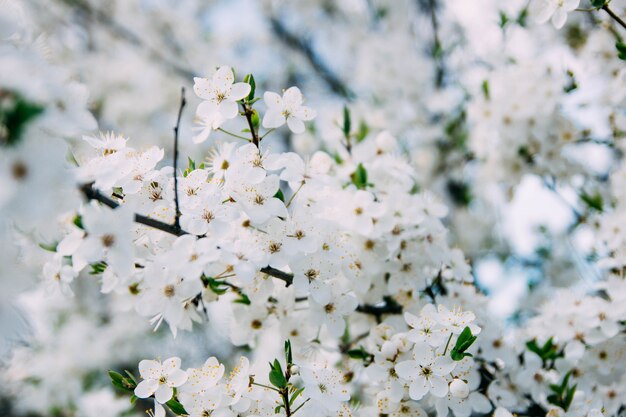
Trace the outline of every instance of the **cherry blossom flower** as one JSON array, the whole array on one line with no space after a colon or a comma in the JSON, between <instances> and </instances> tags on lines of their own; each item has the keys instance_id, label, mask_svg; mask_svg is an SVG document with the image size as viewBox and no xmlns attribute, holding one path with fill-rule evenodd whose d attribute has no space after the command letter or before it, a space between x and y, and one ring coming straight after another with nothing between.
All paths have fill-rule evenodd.
<instances>
[{"instance_id":1,"label":"cherry blossom flower","mask_svg":"<svg viewBox=\"0 0 626 417\"><path fill-rule=\"evenodd\" d=\"M264 95L264 101L268 109L263 119L263 127L268 128L277 128L287 123L291 131L297 134L305 131L304 121L310 121L316 117L316 112L308 107L302 105L303 101L303 97L298 87L292 87L284 91L282 97L274 92L266 92Z\"/></svg>"},{"instance_id":2,"label":"cherry blossom flower","mask_svg":"<svg viewBox=\"0 0 626 417\"><path fill-rule=\"evenodd\" d=\"M238 110L237 101L242 99L250 93L250 85L242 82L235 83L232 69L228 66L221 66L213 75L211 79L194 77L194 92L201 98L216 106L212 108L206 107L203 109L209 111L214 111L220 114L223 119L231 119L237 116ZM205 111L203 114L206 117Z\"/></svg>"},{"instance_id":3,"label":"cherry blossom flower","mask_svg":"<svg viewBox=\"0 0 626 417\"><path fill-rule=\"evenodd\" d=\"M173 389L182 386L187 380L187 374L180 369L181 362L180 358L173 357L161 362L154 360L142 360L139 364L139 371L143 381L140 382L135 389L135 395L140 398L147 398L153 395L158 403L163 404L170 400L173 394Z\"/></svg>"}]
</instances>

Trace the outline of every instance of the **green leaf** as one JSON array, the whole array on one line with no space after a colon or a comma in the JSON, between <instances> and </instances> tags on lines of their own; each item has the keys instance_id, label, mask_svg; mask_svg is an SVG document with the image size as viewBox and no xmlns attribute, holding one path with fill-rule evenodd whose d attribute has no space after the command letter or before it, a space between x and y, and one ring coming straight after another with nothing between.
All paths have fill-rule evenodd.
<instances>
[{"instance_id":1,"label":"green leaf","mask_svg":"<svg viewBox=\"0 0 626 417\"><path fill-rule=\"evenodd\" d=\"M44 107L34 103L30 103L20 96L9 92L5 92L6 100L8 102L12 101L9 105L3 105L0 109L0 144L4 144L13 145L19 141L25 129L29 122L43 112Z\"/></svg>"},{"instance_id":2,"label":"green leaf","mask_svg":"<svg viewBox=\"0 0 626 417\"><path fill-rule=\"evenodd\" d=\"M356 138L357 142L362 142L367 136L369 132L369 126L364 122L366 121L361 120L359 124L358 132L356 134Z\"/></svg>"},{"instance_id":3,"label":"green leaf","mask_svg":"<svg viewBox=\"0 0 626 417\"><path fill-rule=\"evenodd\" d=\"M80 215L76 215L73 220L73 224L77 227L83 230L85 230L84 227L82 220L82 216Z\"/></svg>"},{"instance_id":4,"label":"green leaf","mask_svg":"<svg viewBox=\"0 0 626 417\"><path fill-rule=\"evenodd\" d=\"M244 293L239 293L239 298L233 301L235 303L247 305L250 305L251 303L251 302L248 296Z\"/></svg>"},{"instance_id":5,"label":"green leaf","mask_svg":"<svg viewBox=\"0 0 626 417\"><path fill-rule=\"evenodd\" d=\"M451 353L452 360L459 361L466 357L471 357L472 355L465 352L474 342L477 338L477 336L472 335L471 331L469 327L465 327L461 333L458 337L454 347L452 348Z\"/></svg>"},{"instance_id":6,"label":"green leaf","mask_svg":"<svg viewBox=\"0 0 626 417\"><path fill-rule=\"evenodd\" d=\"M260 121L258 112L255 110L253 110L251 117L252 125L256 132L260 124Z\"/></svg>"},{"instance_id":7,"label":"green leaf","mask_svg":"<svg viewBox=\"0 0 626 417\"><path fill-rule=\"evenodd\" d=\"M47 251L54 252L56 252L58 244L58 242L52 242L52 243L45 244L47 243L39 243L39 247Z\"/></svg>"},{"instance_id":8,"label":"green leaf","mask_svg":"<svg viewBox=\"0 0 626 417\"><path fill-rule=\"evenodd\" d=\"M133 394L130 398L130 401L131 405L135 405L134 404L138 398L137 396Z\"/></svg>"},{"instance_id":9,"label":"green leaf","mask_svg":"<svg viewBox=\"0 0 626 417\"><path fill-rule=\"evenodd\" d=\"M173 399L169 400L166 404L172 412L178 415L188 415L187 411L185 409L182 404L177 401L176 399L172 398Z\"/></svg>"},{"instance_id":10,"label":"green leaf","mask_svg":"<svg viewBox=\"0 0 626 417\"><path fill-rule=\"evenodd\" d=\"M127 375L137 386L138 382L136 378L133 373L127 370L125 370L126 375Z\"/></svg>"},{"instance_id":11,"label":"green leaf","mask_svg":"<svg viewBox=\"0 0 626 417\"><path fill-rule=\"evenodd\" d=\"M357 349L353 349L348 351L347 353L350 358L355 359L362 360L366 360L370 358L371 356L362 346Z\"/></svg>"},{"instance_id":12,"label":"green leaf","mask_svg":"<svg viewBox=\"0 0 626 417\"><path fill-rule=\"evenodd\" d=\"M490 100L490 85L488 80L483 80L481 87L483 94L483 95L486 100Z\"/></svg>"},{"instance_id":13,"label":"green leaf","mask_svg":"<svg viewBox=\"0 0 626 417\"><path fill-rule=\"evenodd\" d=\"M223 295L228 291L228 287L222 282L211 277L207 277L206 275L202 275L201 279L205 287L210 289L214 293L218 295Z\"/></svg>"},{"instance_id":14,"label":"green leaf","mask_svg":"<svg viewBox=\"0 0 626 417\"><path fill-rule=\"evenodd\" d=\"M603 212L603 200L601 195L597 192L592 195L583 192L581 195L581 198L586 205L591 209L599 212Z\"/></svg>"},{"instance_id":15,"label":"green leaf","mask_svg":"<svg viewBox=\"0 0 626 417\"><path fill-rule=\"evenodd\" d=\"M607 4L609 0L590 0L591 5L595 8L601 8L606 4Z\"/></svg>"},{"instance_id":16,"label":"green leaf","mask_svg":"<svg viewBox=\"0 0 626 417\"><path fill-rule=\"evenodd\" d=\"M509 21L509 19L507 15L502 11L500 11L499 15L500 17L499 27L503 29L506 26Z\"/></svg>"},{"instance_id":17,"label":"green leaf","mask_svg":"<svg viewBox=\"0 0 626 417\"><path fill-rule=\"evenodd\" d=\"M246 99L249 102L254 99L255 92L256 88L256 85L254 77L252 74L247 74L244 78L244 82L249 84L251 88L250 92Z\"/></svg>"},{"instance_id":18,"label":"green leaf","mask_svg":"<svg viewBox=\"0 0 626 417\"><path fill-rule=\"evenodd\" d=\"M93 275L101 274L106 270L107 266L108 266L106 262L100 262L96 263L90 264L91 268L90 274Z\"/></svg>"},{"instance_id":19,"label":"green leaf","mask_svg":"<svg viewBox=\"0 0 626 417\"><path fill-rule=\"evenodd\" d=\"M527 25L529 13L528 7L524 7L520 12L517 18L517 22L520 26L525 28Z\"/></svg>"},{"instance_id":20,"label":"green leaf","mask_svg":"<svg viewBox=\"0 0 626 417\"><path fill-rule=\"evenodd\" d=\"M125 391L133 392L137 384L130 379L125 377L119 373L109 369L108 374L113 385L118 388Z\"/></svg>"},{"instance_id":21,"label":"green leaf","mask_svg":"<svg viewBox=\"0 0 626 417\"><path fill-rule=\"evenodd\" d=\"M351 176L352 181L355 186L359 189L365 189L367 185L368 177L367 172L364 166L360 163L359 163L355 172Z\"/></svg>"},{"instance_id":22,"label":"green leaf","mask_svg":"<svg viewBox=\"0 0 626 417\"><path fill-rule=\"evenodd\" d=\"M300 394L304 391L304 387L296 389L296 390L292 395L289 402L290 406L293 405L293 404Z\"/></svg>"},{"instance_id":23,"label":"green leaf","mask_svg":"<svg viewBox=\"0 0 626 417\"><path fill-rule=\"evenodd\" d=\"M344 106L343 111L343 127L342 129L345 137L347 138L350 136L351 126L351 119L350 112L347 106Z\"/></svg>"},{"instance_id":24,"label":"green leaf","mask_svg":"<svg viewBox=\"0 0 626 417\"><path fill-rule=\"evenodd\" d=\"M291 343L290 340L286 340L284 346L286 362L289 365L293 364L293 360Z\"/></svg>"},{"instance_id":25,"label":"green leaf","mask_svg":"<svg viewBox=\"0 0 626 417\"><path fill-rule=\"evenodd\" d=\"M281 366L278 360L276 358L274 362L269 364L271 369L269 375L269 379L272 384L276 387L280 389L287 387L287 380L284 374Z\"/></svg>"},{"instance_id":26,"label":"green leaf","mask_svg":"<svg viewBox=\"0 0 626 417\"><path fill-rule=\"evenodd\" d=\"M274 198L278 198L280 200L284 203L285 202L285 198L283 193L281 189L278 189L278 190L274 196Z\"/></svg>"}]
</instances>

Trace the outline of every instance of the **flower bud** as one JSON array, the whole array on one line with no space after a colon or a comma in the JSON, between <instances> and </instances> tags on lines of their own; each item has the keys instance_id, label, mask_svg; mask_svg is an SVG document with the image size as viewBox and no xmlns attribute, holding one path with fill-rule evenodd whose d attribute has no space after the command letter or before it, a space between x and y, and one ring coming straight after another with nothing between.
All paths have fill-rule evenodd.
<instances>
[{"instance_id":1,"label":"flower bud","mask_svg":"<svg viewBox=\"0 0 626 417\"><path fill-rule=\"evenodd\" d=\"M463 381L457 378L456 378L451 382L450 387L450 393L454 396L458 398L466 398L469 394L469 388L467 384Z\"/></svg>"},{"instance_id":2,"label":"flower bud","mask_svg":"<svg viewBox=\"0 0 626 417\"><path fill-rule=\"evenodd\" d=\"M298 375L300 373L300 369L298 365L292 364L290 367L290 373L293 375Z\"/></svg>"}]
</instances>

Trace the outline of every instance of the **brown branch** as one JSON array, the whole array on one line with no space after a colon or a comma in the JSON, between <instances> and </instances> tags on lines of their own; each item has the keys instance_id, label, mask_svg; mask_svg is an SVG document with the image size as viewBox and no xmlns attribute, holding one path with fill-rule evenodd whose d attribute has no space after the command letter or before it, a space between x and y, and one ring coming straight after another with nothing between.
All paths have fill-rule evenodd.
<instances>
[{"instance_id":1,"label":"brown branch","mask_svg":"<svg viewBox=\"0 0 626 417\"><path fill-rule=\"evenodd\" d=\"M135 214L135 222L141 224L157 229L176 236L181 236L189 233L177 226L156 220L140 214ZM120 204L93 188L93 183L85 184L80 186L80 190L87 199L91 200L95 200L113 209L118 208Z\"/></svg>"},{"instance_id":2,"label":"brown branch","mask_svg":"<svg viewBox=\"0 0 626 417\"><path fill-rule=\"evenodd\" d=\"M160 221L140 214L135 214L135 222L141 224L151 227L176 236L182 236L189 233L178 226ZM87 199L97 201L113 209L120 207L119 203L101 193L100 191L93 188L93 183L80 185L80 190ZM281 280L285 282L288 287L293 283L293 274L285 272L269 266L260 269L261 272Z\"/></svg>"},{"instance_id":3,"label":"brown branch","mask_svg":"<svg viewBox=\"0 0 626 417\"><path fill-rule=\"evenodd\" d=\"M180 216L181 214L179 205L178 188L178 171L177 167L178 159L178 143L180 124L183 109L186 104L185 93L185 89L183 86L181 89L181 100L177 118L176 124L174 128L174 149L173 153L174 182L175 215L174 225L180 230Z\"/></svg>"},{"instance_id":4,"label":"brown branch","mask_svg":"<svg viewBox=\"0 0 626 417\"><path fill-rule=\"evenodd\" d=\"M390 314L402 314L403 310L402 306L390 297L385 297L385 303L381 305L376 305L364 304L357 307L358 312L375 316L377 321L380 322L383 315ZM166 223L140 214L135 214L135 222L177 236L182 236L190 233L175 225ZM108 207L114 209L120 206L119 203L101 193L100 191L94 188L92 183L80 185L80 190L88 200L95 200ZM261 272L285 282L286 286L292 285L293 281L293 274L285 272L269 266L260 269Z\"/></svg>"},{"instance_id":5,"label":"brown branch","mask_svg":"<svg viewBox=\"0 0 626 417\"><path fill-rule=\"evenodd\" d=\"M246 104L242 104L243 111L243 115L244 115L247 121L252 137L252 143L258 148L260 143L260 139L256 130L253 123L252 118L254 111L251 107Z\"/></svg>"},{"instance_id":6,"label":"brown branch","mask_svg":"<svg viewBox=\"0 0 626 417\"><path fill-rule=\"evenodd\" d=\"M334 93L346 99L350 99L354 97L354 93L349 88L332 70L320 57L314 50L311 43L291 32L283 22L276 17L269 17L270 24L273 31L277 38L290 48L301 53L306 58L310 65Z\"/></svg>"},{"instance_id":7,"label":"brown branch","mask_svg":"<svg viewBox=\"0 0 626 417\"><path fill-rule=\"evenodd\" d=\"M607 13L620 25L625 29L626 29L626 22L622 19L609 7L608 3L602 6L602 9Z\"/></svg>"}]
</instances>

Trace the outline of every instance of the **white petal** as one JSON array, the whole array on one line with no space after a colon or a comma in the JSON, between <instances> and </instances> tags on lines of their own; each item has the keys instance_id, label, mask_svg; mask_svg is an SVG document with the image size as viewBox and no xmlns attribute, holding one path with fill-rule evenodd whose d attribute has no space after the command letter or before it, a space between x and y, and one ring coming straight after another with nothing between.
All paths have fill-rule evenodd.
<instances>
[{"instance_id":1,"label":"white petal","mask_svg":"<svg viewBox=\"0 0 626 417\"><path fill-rule=\"evenodd\" d=\"M216 89L221 91L225 91L229 89L234 81L234 76L231 67L227 66L221 66L212 77Z\"/></svg>"},{"instance_id":2,"label":"white petal","mask_svg":"<svg viewBox=\"0 0 626 417\"><path fill-rule=\"evenodd\" d=\"M134 394L139 398L147 398L153 395L157 389L159 385L157 380L152 379L148 379L140 382L134 390Z\"/></svg>"},{"instance_id":3,"label":"white petal","mask_svg":"<svg viewBox=\"0 0 626 417\"><path fill-rule=\"evenodd\" d=\"M198 144L206 141L209 137L213 129L210 127L206 127L201 130L197 135L193 136L192 141L196 144ZM191 231L189 230L189 232L193 232Z\"/></svg>"},{"instance_id":4,"label":"white petal","mask_svg":"<svg viewBox=\"0 0 626 417\"><path fill-rule=\"evenodd\" d=\"M567 11L561 7L557 8L557 9L552 17L552 23L556 29L561 29L564 25L566 23L567 17Z\"/></svg>"},{"instance_id":5,"label":"white petal","mask_svg":"<svg viewBox=\"0 0 626 417\"><path fill-rule=\"evenodd\" d=\"M283 93L283 101L286 108L295 109L302 105L303 98L301 92L298 87L291 87Z\"/></svg>"},{"instance_id":6,"label":"white petal","mask_svg":"<svg viewBox=\"0 0 626 417\"><path fill-rule=\"evenodd\" d=\"M152 360L142 360L139 364L138 369L139 367L140 376L145 379L157 379L160 375L162 369L161 365L158 361Z\"/></svg>"},{"instance_id":7,"label":"white petal","mask_svg":"<svg viewBox=\"0 0 626 417\"><path fill-rule=\"evenodd\" d=\"M168 375L175 370L180 368L181 364L181 359L178 357L172 357L167 359L162 363L163 371Z\"/></svg>"},{"instance_id":8,"label":"white petal","mask_svg":"<svg viewBox=\"0 0 626 417\"><path fill-rule=\"evenodd\" d=\"M235 101L240 100L249 95L249 94L251 90L251 86L247 83L240 82L232 85L232 87L229 98Z\"/></svg>"},{"instance_id":9,"label":"white petal","mask_svg":"<svg viewBox=\"0 0 626 417\"><path fill-rule=\"evenodd\" d=\"M155 398L159 403L163 404L167 402L172 398L173 394L173 388L172 388L167 385L160 385L156 391L155 394Z\"/></svg>"},{"instance_id":10,"label":"white petal","mask_svg":"<svg viewBox=\"0 0 626 417\"><path fill-rule=\"evenodd\" d=\"M421 377L410 384L409 390L409 395L411 399L418 401L422 399L425 394L429 391L429 386L428 382L425 378Z\"/></svg>"},{"instance_id":11,"label":"white petal","mask_svg":"<svg viewBox=\"0 0 626 417\"><path fill-rule=\"evenodd\" d=\"M326 321L327 328L330 334L335 337L339 337L344 334L345 326L345 320L341 315L337 314L328 314Z\"/></svg>"},{"instance_id":12,"label":"white petal","mask_svg":"<svg viewBox=\"0 0 626 417\"><path fill-rule=\"evenodd\" d=\"M188 377L187 373L179 369L177 369L168 375L167 382L170 387L178 387L182 385L187 381Z\"/></svg>"},{"instance_id":13,"label":"white petal","mask_svg":"<svg viewBox=\"0 0 626 417\"><path fill-rule=\"evenodd\" d=\"M166 413L164 407L155 400L154 403L154 417L165 417L166 415Z\"/></svg>"},{"instance_id":14,"label":"white petal","mask_svg":"<svg viewBox=\"0 0 626 417\"><path fill-rule=\"evenodd\" d=\"M422 365L431 365L434 361L434 354L431 347L427 344L423 342L419 342L415 344L413 351L414 357L417 362Z\"/></svg>"},{"instance_id":15,"label":"white petal","mask_svg":"<svg viewBox=\"0 0 626 417\"><path fill-rule=\"evenodd\" d=\"M268 108L273 108L277 107L281 109L282 111L283 104L283 100L279 94L272 92L265 92L263 97L265 103Z\"/></svg>"},{"instance_id":16,"label":"white petal","mask_svg":"<svg viewBox=\"0 0 626 417\"><path fill-rule=\"evenodd\" d=\"M193 89L197 96L203 99L208 100L212 98L214 94L213 93L214 90L212 81L205 78L194 77L194 85Z\"/></svg>"},{"instance_id":17,"label":"white petal","mask_svg":"<svg viewBox=\"0 0 626 417\"><path fill-rule=\"evenodd\" d=\"M429 379L431 386L430 390L431 394L437 397L444 397L448 392L448 384L446 380L442 377L436 376L431 376Z\"/></svg>"},{"instance_id":18,"label":"white petal","mask_svg":"<svg viewBox=\"0 0 626 417\"><path fill-rule=\"evenodd\" d=\"M224 119L231 119L236 117L238 113L238 106L236 102L232 101L224 101L218 106L219 112Z\"/></svg>"},{"instance_id":19,"label":"white petal","mask_svg":"<svg viewBox=\"0 0 626 417\"><path fill-rule=\"evenodd\" d=\"M418 377L419 369L417 363L412 360L404 361L397 364L395 366L396 373L402 378L406 380L414 380Z\"/></svg>"},{"instance_id":20,"label":"white petal","mask_svg":"<svg viewBox=\"0 0 626 417\"><path fill-rule=\"evenodd\" d=\"M305 130L305 126L303 121L293 116L289 116L287 119L287 123L290 129L293 133L299 134L304 132Z\"/></svg>"},{"instance_id":21,"label":"white petal","mask_svg":"<svg viewBox=\"0 0 626 417\"><path fill-rule=\"evenodd\" d=\"M315 118L317 114L316 111L308 107L304 106L302 106L293 112L293 115L302 120L307 121L311 120Z\"/></svg>"},{"instance_id":22,"label":"white petal","mask_svg":"<svg viewBox=\"0 0 626 417\"><path fill-rule=\"evenodd\" d=\"M263 127L267 129L281 127L285 122L285 118L280 108L274 107L276 108L270 108L266 113L263 119Z\"/></svg>"}]
</instances>

